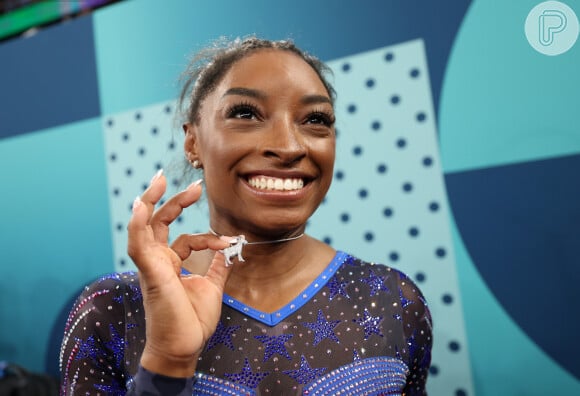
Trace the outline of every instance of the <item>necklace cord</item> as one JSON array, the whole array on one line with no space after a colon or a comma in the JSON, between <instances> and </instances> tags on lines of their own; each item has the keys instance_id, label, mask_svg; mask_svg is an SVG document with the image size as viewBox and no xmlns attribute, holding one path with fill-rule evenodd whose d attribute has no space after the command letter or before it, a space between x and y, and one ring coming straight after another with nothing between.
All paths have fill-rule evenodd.
<instances>
[{"instance_id":1,"label":"necklace cord","mask_svg":"<svg viewBox=\"0 0 580 396\"><path fill-rule=\"evenodd\" d=\"M251 245L268 244L278 243L295 240L301 238L304 234L303 232L299 235L287 238L278 239L276 240L264 241L246 242L247 245ZM210 227L209 226L209 231L214 235L220 237L224 235L216 232Z\"/></svg>"}]
</instances>

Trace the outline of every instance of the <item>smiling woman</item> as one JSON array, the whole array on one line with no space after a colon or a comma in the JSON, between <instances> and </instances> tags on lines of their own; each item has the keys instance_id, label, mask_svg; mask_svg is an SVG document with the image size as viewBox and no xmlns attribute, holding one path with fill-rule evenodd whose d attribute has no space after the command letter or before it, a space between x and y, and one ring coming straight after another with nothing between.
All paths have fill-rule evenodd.
<instances>
[{"instance_id":1,"label":"smiling woman","mask_svg":"<svg viewBox=\"0 0 580 396\"><path fill-rule=\"evenodd\" d=\"M335 156L334 91L325 78L326 66L286 41L276 42L251 38L211 48L194 59L181 95L184 111L185 155L192 167L202 171L209 209L210 228L207 234L181 235L169 246L168 229L181 212L201 197L202 181L195 182L156 208L166 189L166 178L158 171L144 194L135 200L129 231L128 250L140 273L112 274L89 286L72 309L61 350L62 394L126 394L159 395L224 394L424 394L431 349L431 318L423 297L411 280L395 269L363 261L304 234L306 223L325 197L331 183Z\"/></svg>"}]
</instances>

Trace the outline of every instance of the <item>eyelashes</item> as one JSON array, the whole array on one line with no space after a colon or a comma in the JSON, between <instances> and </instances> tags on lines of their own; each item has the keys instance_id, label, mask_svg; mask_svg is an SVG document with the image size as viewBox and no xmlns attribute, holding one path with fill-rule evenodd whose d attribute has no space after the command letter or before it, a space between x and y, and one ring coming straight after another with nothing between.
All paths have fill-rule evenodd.
<instances>
[{"instance_id":1,"label":"eyelashes","mask_svg":"<svg viewBox=\"0 0 580 396\"><path fill-rule=\"evenodd\" d=\"M226 118L246 120L258 120L263 119L262 114L257 106L249 102L241 102L232 105L226 109ZM310 125L322 125L329 128L333 126L336 120L335 115L331 112L324 109L314 109L306 114L303 123Z\"/></svg>"},{"instance_id":2,"label":"eyelashes","mask_svg":"<svg viewBox=\"0 0 580 396\"><path fill-rule=\"evenodd\" d=\"M335 122L335 118L334 114L325 111L318 110L316 111L310 112L306 118L308 124L318 124L323 125L327 127L332 127Z\"/></svg>"},{"instance_id":3,"label":"eyelashes","mask_svg":"<svg viewBox=\"0 0 580 396\"><path fill-rule=\"evenodd\" d=\"M242 102L233 105L227 109L226 114L226 118L249 119L254 119L254 118L258 119L260 114L258 107L248 102Z\"/></svg>"}]
</instances>

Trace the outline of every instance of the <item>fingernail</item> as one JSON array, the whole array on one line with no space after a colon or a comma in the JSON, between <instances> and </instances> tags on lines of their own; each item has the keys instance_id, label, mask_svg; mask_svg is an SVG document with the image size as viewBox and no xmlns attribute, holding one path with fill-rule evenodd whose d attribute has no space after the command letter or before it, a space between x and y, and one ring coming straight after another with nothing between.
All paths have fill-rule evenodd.
<instances>
[{"instance_id":1,"label":"fingernail","mask_svg":"<svg viewBox=\"0 0 580 396\"><path fill-rule=\"evenodd\" d=\"M203 182L203 179L200 179L190 184L187 188L188 190L193 188L199 185Z\"/></svg>"},{"instance_id":2,"label":"fingernail","mask_svg":"<svg viewBox=\"0 0 580 396\"><path fill-rule=\"evenodd\" d=\"M161 167L161 170L160 168L152 178L150 182L150 184L151 184L160 177L163 173L163 169Z\"/></svg>"},{"instance_id":3,"label":"fingernail","mask_svg":"<svg viewBox=\"0 0 580 396\"><path fill-rule=\"evenodd\" d=\"M139 206L140 207L142 205L142 201L140 197L141 196L137 196L133 202L132 209L133 212L135 212Z\"/></svg>"}]
</instances>

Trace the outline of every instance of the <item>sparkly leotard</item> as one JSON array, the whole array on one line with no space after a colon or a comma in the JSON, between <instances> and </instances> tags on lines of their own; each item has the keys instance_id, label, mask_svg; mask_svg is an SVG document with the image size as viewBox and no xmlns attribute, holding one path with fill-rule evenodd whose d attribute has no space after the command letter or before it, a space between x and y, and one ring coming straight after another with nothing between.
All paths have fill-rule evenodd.
<instances>
[{"instance_id":1,"label":"sparkly leotard","mask_svg":"<svg viewBox=\"0 0 580 396\"><path fill-rule=\"evenodd\" d=\"M216 331L207 344L199 360L195 378L187 383L193 395L334 395L338 393L352 395L424 395L431 350L431 317L421 293L412 281L399 271L386 266L364 262L343 252L338 252L325 270L307 289L281 310L271 313L257 311L224 294L221 317ZM139 380L139 362L145 341L145 324L143 303L136 273L122 273L103 277L85 289L72 310L67 322L61 351L62 395L124 395L132 392ZM158 394L163 394L161 380Z\"/></svg>"}]
</instances>

